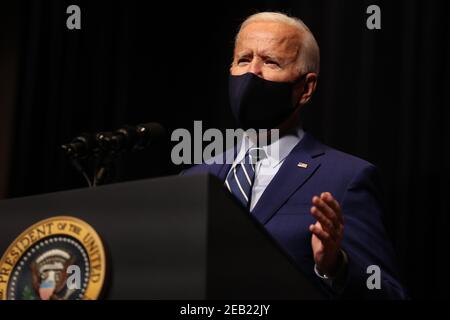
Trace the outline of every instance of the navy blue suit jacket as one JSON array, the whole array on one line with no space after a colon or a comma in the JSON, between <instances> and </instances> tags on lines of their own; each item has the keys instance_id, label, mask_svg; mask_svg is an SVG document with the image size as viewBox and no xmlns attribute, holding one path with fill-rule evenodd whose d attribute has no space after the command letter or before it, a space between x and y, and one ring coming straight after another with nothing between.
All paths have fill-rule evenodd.
<instances>
[{"instance_id":1,"label":"navy blue suit jacket","mask_svg":"<svg viewBox=\"0 0 450 320\"><path fill-rule=\"evenodd\" d=\"M381 202L380 187L376 168L366 161L331 148L320 143L306 132L303 138L290 153L254 208L251 214L258 220L287 252L304 272L310 276L332 298L390 298L399 299L407 297L397 278L393 248L385 231L382 217L383 211ZM312 252L309 225L316 222L310 213L312 197L326 191L331 192L341 206L344 218L344 233L342 248L347 254L349 259L342 289L339 293L333 290L314 274L314 262ZM230 164L200 164L189 169L183 174L193 174L203 172L208 172L224 181L231 166ZM369 276L366 268L371 265L378 265L381 270L381 289L368 289L366 282ZM303 168L296 166L300 162L306 163L307 167Z\"/></svg>"}]
</instances>

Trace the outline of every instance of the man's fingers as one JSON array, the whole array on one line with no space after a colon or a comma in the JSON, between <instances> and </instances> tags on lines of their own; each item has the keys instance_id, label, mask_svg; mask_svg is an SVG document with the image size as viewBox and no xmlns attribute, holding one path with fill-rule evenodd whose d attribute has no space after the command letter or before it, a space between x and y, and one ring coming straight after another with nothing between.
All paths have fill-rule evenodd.
<instances>
[{"instance_id":1,"label":"man's fingers","mask_svg":"<svg viewBox=\"0 0 450 320\"><path fill-rule=\"evenodd\" d=\"M333 209L330 208L325 201L320 198L316 196L314 196L312 201L315 207L317 207L320 211L322 213L329 219L330 219L334 227L334 228L338 228L339 223L340 223L339 219Z\"/></svg>"},{"instance_id":2,"label":"man's fingers","mask_svg":"<svg viewBox=\"0 0 450 320\"><path fill-rule=\"evenodd\" d=\"M322 212L317 207L313 206L312 208L311 206L311 213L320 223L325 231L335 234L335 227L332 221Z\"/></svg>"},{"instance_id":3,"label":"man's fingers","mask_svg":"<svg viewBox=\"0 0 450 320\"><path fill-rule=\"evenodd\" d=\"M316 225L318 224L313 224L315 225L310 225L309 230L321 240L324 244L329 243L332 239L329 233L328 233L321 228Z\"/></svg>"},{"instance_id":4,"label":"man's fingers","mask_svg":"<svg viewBox=\"0 0 450 320\"><path fill-rule=\"evenodd\" d=\"M343 217L341 211L340 205L339 204L334 198L331 193L327 192L323 192L320 197L323 201L325 201L330 208L336 213L337 218L338 218L340 223L343 223Z\"/></svg>"}]
</instances>

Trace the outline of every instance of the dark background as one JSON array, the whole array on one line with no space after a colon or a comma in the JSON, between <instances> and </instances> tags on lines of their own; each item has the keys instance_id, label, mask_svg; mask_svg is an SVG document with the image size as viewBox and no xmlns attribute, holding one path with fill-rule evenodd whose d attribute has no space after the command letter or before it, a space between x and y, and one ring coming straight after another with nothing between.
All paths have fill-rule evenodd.
<instances>
[{"instance_id":1,"label":"dark background","mask_svg":"<svg viewBox=\"0 0 450 320\"><path fill-rule=\"evenodd\" d=\"M282 11L302 18L315 35L321 49L321 73L317 92L305 113L305 128L327 144L370 161L380 168L385 182L388 228L397 251L403 278L412 298L448 298L450 283L448 232L450 161L449 157L450 133L449 127L450 39L449 1L357 1L335 0L178 2L174 1L35 1L2 1L0 8L0 197L14 197L84 187L85 182L64 157L59 146L85 131L93 132L114 129L125 123L134 124L153 121L161 122L169 132L180 127L192 130L194 120L202 120L204 127L230 128L234 126L227 100L227 78L235 33L245 17L258 11L271 10ZM118 162L115 182L178 173L182 168L170 163L170 143L143 152L123 156ZM371 3L381 6L382 30L366 29L366 9ZM81 6L81 30L68 30L66 9L71 3Z\"/></svg>"}]
</instances>

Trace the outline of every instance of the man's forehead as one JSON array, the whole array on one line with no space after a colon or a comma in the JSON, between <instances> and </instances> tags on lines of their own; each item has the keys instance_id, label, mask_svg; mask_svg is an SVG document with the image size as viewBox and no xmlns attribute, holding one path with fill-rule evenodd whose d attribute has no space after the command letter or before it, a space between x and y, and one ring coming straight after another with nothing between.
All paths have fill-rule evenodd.
<instances>
[{"instance_id":1,"label":"man's forehead","mask_svg":"<svg viewBox=\"0 0 450 320\"><path fill-rule=\"evenodd\" d=\"M298 31L293 27L282 23L264 22L254 22L256 23L251 23L242 29L238 37L236 44L236 52L247 50L256 45L260 45L274 51L290 49L291 48L295 50L297 49L300 43L300 39Z\"/></svg>"},{"instance_id":2,"label":"man's forehead","mask_svg":"<svg viewBox=\"0 0 450 320\"><path fill-rule=\"evenodd\" d=\"M247 34L245 35L257 33L270 35L278 37L285 36L290 36L290 35L294 36L298 35L298 29L293 26L289 25L285 23L264 21L260 21L256 22L251 22L241 29L240 34Z\"/></svg>"}]
</instances>

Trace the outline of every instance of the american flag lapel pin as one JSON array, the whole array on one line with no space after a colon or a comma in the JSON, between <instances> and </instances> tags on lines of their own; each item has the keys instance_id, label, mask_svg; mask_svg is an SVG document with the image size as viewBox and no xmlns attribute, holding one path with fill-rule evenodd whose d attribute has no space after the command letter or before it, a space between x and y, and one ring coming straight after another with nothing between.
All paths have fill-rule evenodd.
<instances>
[{"instance_id":1,"label":"american flag lapel pin","mask_svg":"<svg viewBox=\"0 0 450 320\"><path fill-rule=\"evenodd\" d=\"M300 162L296 165L300 168L302 168L306 169L308 166L309 165L303 162Z\"/></svg>"}]
</instances>

